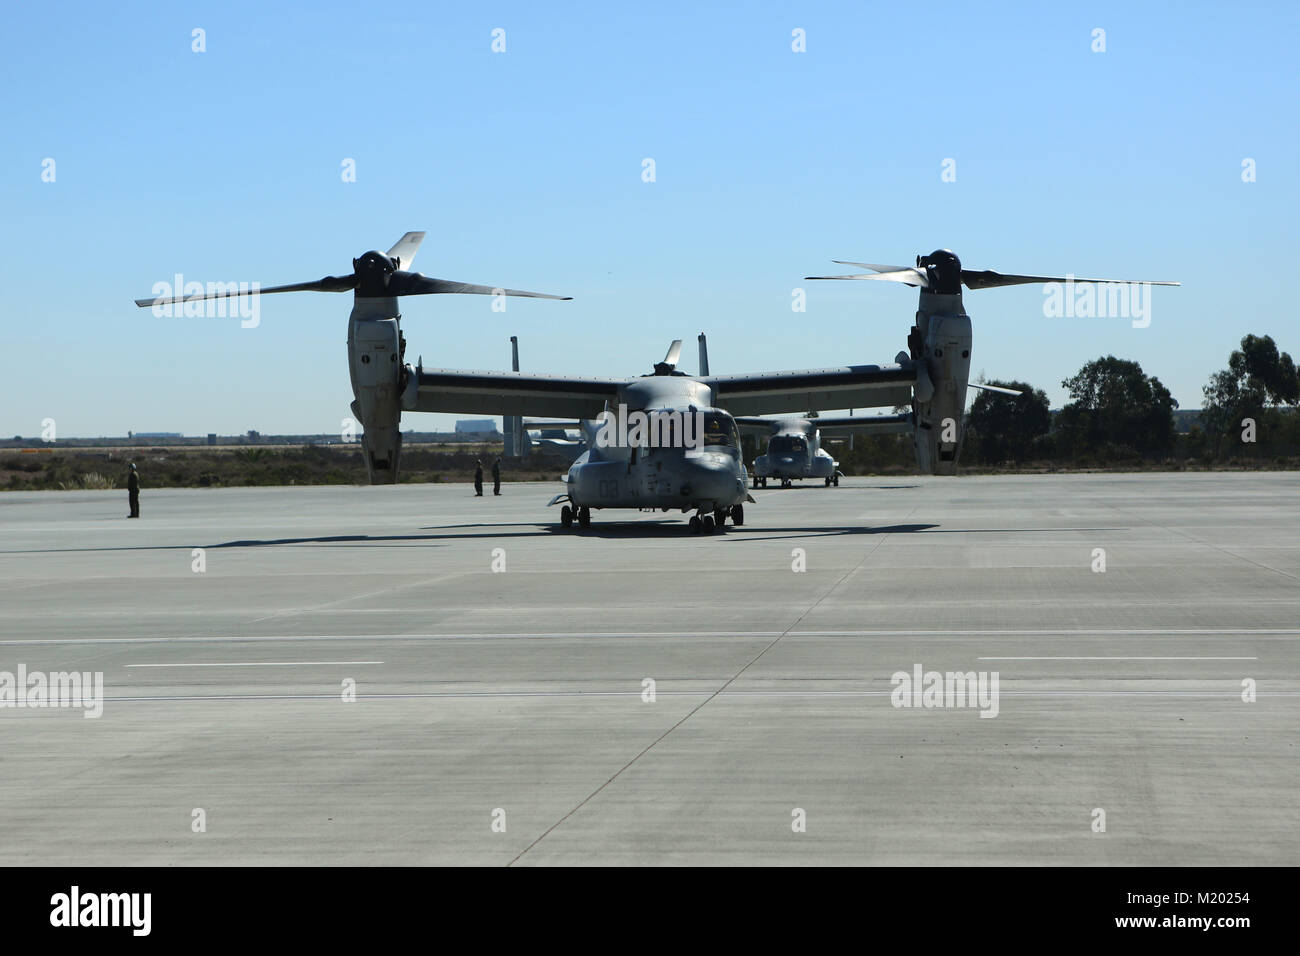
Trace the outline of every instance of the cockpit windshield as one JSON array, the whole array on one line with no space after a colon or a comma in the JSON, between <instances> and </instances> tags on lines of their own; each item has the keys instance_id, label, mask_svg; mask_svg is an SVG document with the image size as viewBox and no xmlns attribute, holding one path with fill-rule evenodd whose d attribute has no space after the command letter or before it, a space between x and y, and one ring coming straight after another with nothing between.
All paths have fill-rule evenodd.
<instances>
[{"instance_id":1,"label":"cockpit windshield","mask_svg":"<svg viewBox=\"0 0 1300 956\"><path fill-rule=\"evenodd\" d=\"M739 436L736 424L732 416L724 412L712 411L704 414L704 446L721 446L735 448L739 447Z\"/></svg>"},{"instance_id":2,"label":"cockpit windshield","mask_svg":"<svg viewBox=\"0 0 1300 956\"><path fill-rule=\"evenodd\" d=\"M774 436L769 443L769 452L781 454L803 454L806 450L806 441L802 436Z\"/></svg>"}]
</instances>

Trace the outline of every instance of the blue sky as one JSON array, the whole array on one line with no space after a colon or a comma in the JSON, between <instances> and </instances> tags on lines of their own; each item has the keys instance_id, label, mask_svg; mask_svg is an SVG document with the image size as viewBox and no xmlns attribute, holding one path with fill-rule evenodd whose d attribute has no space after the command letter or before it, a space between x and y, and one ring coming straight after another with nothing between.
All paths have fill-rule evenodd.
<instances>
[{"instance_id":1,"label":"blue sky","mask_svg":"<svg viewBox=\"0 0 1300 956\"><path fill-rule=\"evenodd\" d=\"M877 5L854 3L376 5L128 2L12 5L0 43L4 129L0 142L4 347L0 435L35 435L49 416L64 437L148 432L336 432L351 400L345 354L348 295L304 294L264 297L256 330L231 319L164 319L131 305L161 280L297 282L350 271L351 258L418 228L429 232L415 267L431 276L574 295L574 302L511 300L504 315L480 297L426 296L403 300L408 353L431 366L505 369L517 333L525 370L630 375L648 371L674 337L686 339L683 366L694 370L694 335L708 332L714 373L890 361L905 342L916 291L887 283L803 283L835 258L905 263L940 246L954 248L968 268L1182 280L1182 289L1154 289L1151 327L1135 330L1126 319L1045 319L1040 286L966 293L974 325L973 373L1030 381L1062 404L1060 380L1103 353L1139 360L1186 407L1199 407L1201 387L1246 332L1271 333L1282 348L1300 355L1300 323L1286 294L1298 249L1297 10L1295 4ZM407 415L403 427L440 428L456 417ZM807 288L807 312L790 311L793 288ZM1256 160L1257 182L1241 182L1242 159ZM505 29L506 53L492 53L492 29ZM793 29L806 31L807 52L791 52ZM205 30L206 53L191 52L193 29ZM342 182L341 163L356 160L356 183ZM645 157L656 160L656 182L640 178ZM55 159L55 182L41 182L43 159ZM946 158L956 160L956 182L940 181ZM1094 28L1105 29L1106 52L1092 52Z\"/></svg>"}]
</instances>

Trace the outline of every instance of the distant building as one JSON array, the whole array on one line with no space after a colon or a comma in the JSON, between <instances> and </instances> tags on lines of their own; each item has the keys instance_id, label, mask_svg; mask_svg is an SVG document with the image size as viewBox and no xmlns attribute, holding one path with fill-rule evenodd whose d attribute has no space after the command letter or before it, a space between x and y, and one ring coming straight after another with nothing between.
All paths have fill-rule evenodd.
<instances>
[{"instance_id":1,"label":"distant building","mask_svg":"<svg viewBox=\"0 0 1300 956\"><path fill-rule=\"evenodd\" d=\"M215 446L217 443L217 437L216 433L208 433L207 438L207 444L210 446Z\"/></svg>"},{"instance_id":2,"label":"distant building","mask_svg":"<svg viewBox=\"0 0 1300 956\"><path fill-rule=\"evenodd\" d=\"M146 432L133 434L129 432L127 437L155 439L175 439L183 437L182 433L160 432Z\"/></svg>"},{"instance_id":3,"label":"distant building","mask_svg":"<svg viewBox=\"0 0 1300 956\"><path fill-rule=\"evenodd\" d=\"M456 422L455 429L457 433L493 435L499 433L494 419L485 419L483 420L462 420Z\"/></svg>"}]
</instances>

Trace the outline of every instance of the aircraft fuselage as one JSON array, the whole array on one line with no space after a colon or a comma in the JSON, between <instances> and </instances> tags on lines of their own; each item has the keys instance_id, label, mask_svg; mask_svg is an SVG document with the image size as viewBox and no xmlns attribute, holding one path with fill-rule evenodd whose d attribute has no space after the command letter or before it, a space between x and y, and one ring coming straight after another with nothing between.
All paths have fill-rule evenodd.
<instances>
[{"instance_id":1,"label":"aircraft fuselage","mask_svg":"<svg viewBox=\"0 0 1300 956\"><path fill-rule=\"evenodd\" d=\"M758 479L775 478L784 482L799 479L832 479L835 475L837 463L830 454L821 449L819 432L814 421L805 419L793 419L775 424L765 454L755 457L753 474Z\"/></svg>"},{"instance_id":2,"label":"aircraft fuselage","mask_svg":"<svg viewBox=\"0 0 1300 956\"><path fill-rule=\"evenodd\" d=\"M706 513L723 512L746 501L748 476L741 454L738 430L730 413L713 407L710 387L683 374L647 376L631 382L620 390L618 407L610 408L604 421L584 423L588 448L569 469L566 479L569 500L575 508L627 508ZM651 424L643 429L637 428L637 416Z\"/></svg>"}]
</instances>

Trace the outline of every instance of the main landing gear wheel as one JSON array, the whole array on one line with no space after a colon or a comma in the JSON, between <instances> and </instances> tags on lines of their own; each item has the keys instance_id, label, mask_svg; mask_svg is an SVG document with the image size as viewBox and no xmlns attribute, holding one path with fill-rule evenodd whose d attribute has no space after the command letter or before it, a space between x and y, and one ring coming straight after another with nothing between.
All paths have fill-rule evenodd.
<instances>
[{"instance_id":1,"label":"main landing gear wheel","mask_svg":"<svg viewBox=\"0 0 1300 956\"><path fill-rule=\"evenodd\" d=\"M835 475L833 479L833 485L836 487L840 486L839 485L839 475Z\"/></svg>"},{"instance_id":2,"label":"main landing gear wheel","mask_svg":"<svg viewBox=\"0 0 1300 956\"><path fill-rule=\"evenodd\" d=\"M832 483L832 478L828 477L825 480L825 487L830 487Z\"/></svg>"},{"instance_id":3,"label":"main landing gear wheel","mask_svg":"<svg viewBox=\"0 0 1300 956\"><path fill-rule=\"evenodd\" d=\"M561 511L560 520L563 527L567 529L571 527L573 522L574 516L572 508L568 505L564 505Z\"/></svg>"},{"instance_id":4,"label":"main landing gear wheel","mask_svg":"<svg viewBox=\"0 0 1300 956\"><path fill-rule=\"evenodd\" d=\"M581 528L585 529L589 528L591 519L589 507L584 506L578 509L578 522Z\"/></svg>"},{"instance_id":5,"label":"main landing gear wheel","mask_svg":"<svg viewBox=\"0 0 1300 956\"><path fill-rule=\"evenodd\" d=\"M743 505L738 504L731 507L731 518L734 526L742 526L744 522L744 512Z\"/></svg>"},{"instance_id":6,"label":"main landing gear wheel","mask_svg":"<svg viewBox=\"0 0 1300 956\"><path fill-rule=\"evenodd\" d=\"M727 509L719 509L715 511L713 516L716 526L719 531L725 530L725 526L727 517Z\"/></svg>"},{"instance_id":7,"label":"main landing gear wheel","mask_svg":"<svg viewBox=\"0 0 1300 956\"><path fill-rule=\"evenodd\" d=\"M700 517L697 515L690 517L689 526L691 533L697 534L701 533L702 523Z\"/></svg>"},{"instance_id":8,"label":"main landing gear wheel","mask_svg":"<svg viewBox=\"0 0 1300 956\"><path fill-rule=\"evenodd\" d=\"M752 481L752 488L755 489L759 488L760 480L758 476L753 476Z\"/></svg>"},{"instance_id":9,"label":"main landing gear wheel","mask_svg":"<svg viewBox=\"0 0 1300 956\"><path fill-rule=\"evenodd\" d=\"M781 488L785 489L792 487L792 479L784 478L781 481Z\"/></svg>"}]
</instances>

